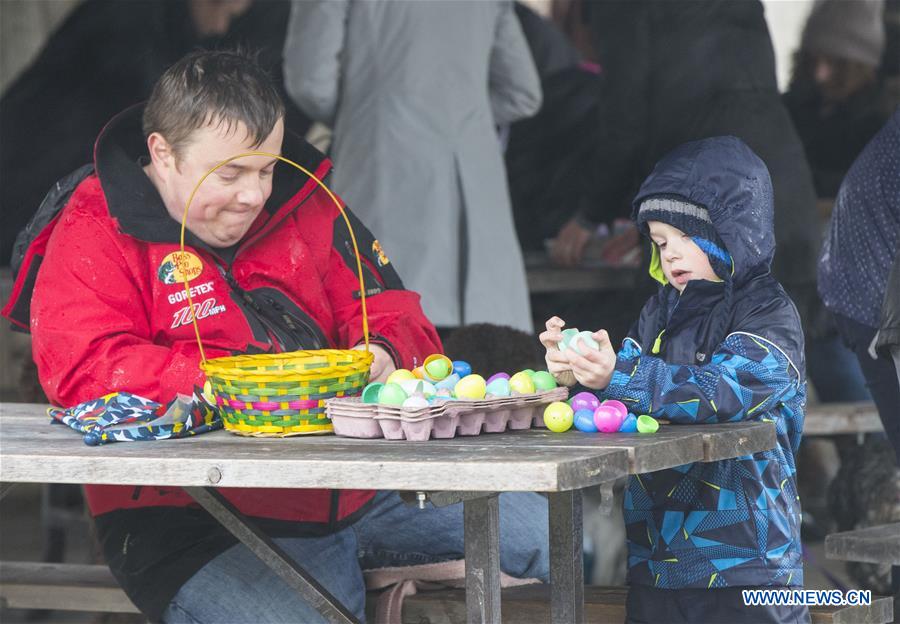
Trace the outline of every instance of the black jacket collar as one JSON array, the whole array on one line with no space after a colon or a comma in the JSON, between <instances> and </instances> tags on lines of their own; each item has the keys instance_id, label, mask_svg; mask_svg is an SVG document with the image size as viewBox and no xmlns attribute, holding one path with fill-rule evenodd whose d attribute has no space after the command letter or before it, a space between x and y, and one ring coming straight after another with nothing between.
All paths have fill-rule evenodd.
<instances>
[{"instance_id":1,"label":"black jacket collar","mask_svg":"<svg viewBox=\"0 0 900 624\"><path fill-rule=\"evenodd\" d=\"M158 192L139 164L139 158L148 156L141 123L144 104L131 107L115 116L105 127L96 141L94 152L95 166L111 216L117 219L121 232L147 242L176 243L180 241L180 223L171 218ZM305 174L278 162L273 185L273 191L260 218L270 222L280 219L303 200L314 188ZM314 172L321 180L330 170L330 162L324 155L298 136L286 130L282 152L283 156ZM216 252L187 231L185 238L185 244ZM254 237L267 228L266 226L250 228ZM296 199L290 207L284 205L292 198ZM298 197L298 192L302 189L309 191Z\"/></svg>"}]
</instances>

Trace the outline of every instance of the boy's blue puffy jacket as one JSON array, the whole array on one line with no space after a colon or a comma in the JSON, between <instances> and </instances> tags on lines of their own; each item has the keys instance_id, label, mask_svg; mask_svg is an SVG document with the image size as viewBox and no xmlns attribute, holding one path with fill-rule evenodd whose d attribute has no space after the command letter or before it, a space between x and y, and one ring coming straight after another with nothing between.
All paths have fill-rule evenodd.
<instances>
[{"instance_id":1,"label":"boy's blue puffy jacket","mask_svg":"<svg viewBox=\"0 0 900 624\"><path fill-rule=\"evenodd\" d=\"M805 369L802 331L795 306L769 272L774 253L772 185L765 164L741 141L733 137L717 137L683 145L662 159L634 199L635 216L641 201L653 196L677 197L707 208L714 227L734 260L730 297L723 282L690 281L681 294L667 284L646 305L619 353L611 383L601 396L625 401L632 412L667 419L676 425L707 424L746 420L775 422L778 444L774 449L730 460L693 464L631 477L625 497L625 518L629 548L629 583L668 589L802 585L800 506L796 485L795 453L800 443L805 407ZM661 277L655 252L650 272Z\"/></svg>"}]
</instances>

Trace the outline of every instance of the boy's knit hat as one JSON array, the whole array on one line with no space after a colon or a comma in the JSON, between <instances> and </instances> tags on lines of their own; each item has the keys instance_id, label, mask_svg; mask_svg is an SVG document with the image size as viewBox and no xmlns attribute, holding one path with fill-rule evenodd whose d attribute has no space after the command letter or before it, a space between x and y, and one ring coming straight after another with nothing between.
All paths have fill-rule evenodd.
<instances>
[{"instance_id":1,"label":"boy's knit hat","mask_svg":"<svg viewBox=\"0 0 900 624\"><path fill-rule=\"evenodd\" d=\"M884 0L818 0L814 6L804 29L801 42L801 48L812 53L856 61L874 67L879 66L885 45Z\"/></svg>"},{"instance_id":2,"label":"boy's knit hat","mask_svg":"<svg viewBox=\"0 0 900 624\"><path fill-rule=\"evenodd\" d=\"M657 197L648 198L641 202L637 216L637 225L642 232L649 236L648 221L658 221L673 226L688 235L706 254L716 275L726 281L732 273L732 259L725 246L716 231L705 207L674 197Z\"/></svg>"}]
</instances>

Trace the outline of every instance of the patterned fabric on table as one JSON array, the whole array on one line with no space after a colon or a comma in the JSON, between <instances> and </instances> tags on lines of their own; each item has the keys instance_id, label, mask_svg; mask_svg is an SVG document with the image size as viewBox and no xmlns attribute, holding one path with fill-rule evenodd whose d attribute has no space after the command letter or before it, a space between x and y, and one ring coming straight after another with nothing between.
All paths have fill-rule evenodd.
<instances>
[{"instance_id":1,"label":"patterned fabric on table","mask_svg":"<svg viewBox=\"0 0 900 624\"><path fill-rule=\"evenodd\" d=\"M50 407L47 412L52 418L51 423L62 423L83 434L85 443L92 446L119 441L141 441L188 437L221 428L222 421L217 408L208 401L199 389L195 389L192 397L180 395L168 404L163 404L125 392L117 392L67 408Z\"/></svg>"}]
</instances>

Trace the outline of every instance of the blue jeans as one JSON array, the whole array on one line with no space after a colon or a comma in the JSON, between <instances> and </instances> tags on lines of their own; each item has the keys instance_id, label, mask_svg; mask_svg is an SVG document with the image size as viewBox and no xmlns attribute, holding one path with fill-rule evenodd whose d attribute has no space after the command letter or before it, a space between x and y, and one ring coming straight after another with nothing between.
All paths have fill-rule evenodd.
<instances>
[{"instance_id":1,"label":"blue jeans","mask_svg":"<svg viewBox=\"0 0 900 624\"><path fill-rule=\"evenodd\" d=\"M378 492L368 513L351 526L325 537L303 538L279 538L274 541L363 622L365 618L365 588L362 571L366 569L421 564L460 559L464 556L462 503L436 509L429 502L424 510L405 504L395 492ZM323 618L242 544L238 544L208 563L179 590L162 618L168 624L244 623L302 624L324 622ZM549 580L547 500L535 493L508 493L500 496L500 560L502 571L516 577Z\"/></svg>"}]
</instances>

